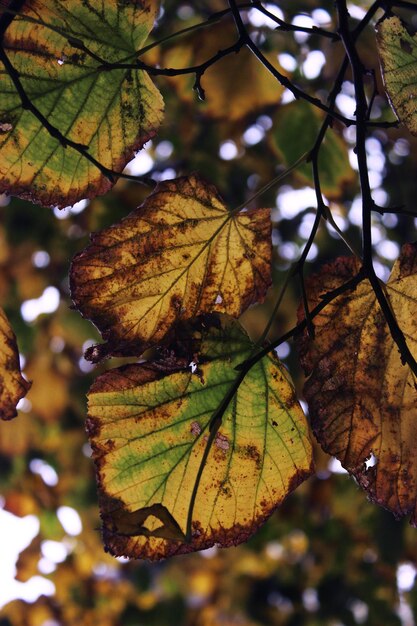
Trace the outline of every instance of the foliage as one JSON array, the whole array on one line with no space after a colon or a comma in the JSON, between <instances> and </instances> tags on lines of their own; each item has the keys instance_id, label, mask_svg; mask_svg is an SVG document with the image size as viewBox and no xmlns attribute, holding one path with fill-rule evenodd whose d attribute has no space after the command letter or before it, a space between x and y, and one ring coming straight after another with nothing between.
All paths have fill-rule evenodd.
<instances>
[{"instance_id":1,"label":"foliage","mask_svg":"<svg viewBox=\"0 0 417 626\"><path fill-rule=\"evenodd\" d=\"M5 624L83 623L304 624L359 623L362 609L368 624L398 624L395 571L400 560L417 561L413 529L368 503L353 483L331 474L327 452L336 457L373 501L415 524L414 426L417 364L415 358L415 245L409 242L414 220L416 146L415 129L415 5L402 1L357 2L349 17L345 1L263 3L207 0L195 6L173 1L157 2L60 2L56 0L10 0L0 4L0 191L4 191L0 232L1 356L0 417L11 420L18 402L19 418L0 424L0 484L5 509L20 516L32 513L40 519L40 533L19 559L17 577L23 581L47 566L38 560L47 540L63 541L67 556L50 570L56 596L40 598L28 616L24 602L6 606ZM79 511L84 529L79 538L67 538L56 516L63 504ZM159 569L140 562L119 563L102 552L97 526L110 553L154 560L183 553ZM51 287L61 302L53 313L25 314ZM86 393L88 397L87 429L98 482L101 522L97 520L95 482L84 431ZM300 208L285 205L286 191L311 189L308 203ZM293 337L307 377L304 391L295 353L283 351ZM327 61L309 77L308 57ZM87 197L91 200L60 212L41 207L65 207ZM55 469L60 480L45 480L44 468ZM151 164L138 176L133 168L149 158ZM12 326L23 356L22 377ZM298 400L304 394L310 412L306 417ZM154 140L123 170L150 137ZM214 546L200 556L184 553ZM354 105L348 114L343 107L343 97ZM216 551L246 541L235 551ZM389 280L387 266L398 256ZM375 170L376 154L385 164Z\"/></svg>"}]
</instances>

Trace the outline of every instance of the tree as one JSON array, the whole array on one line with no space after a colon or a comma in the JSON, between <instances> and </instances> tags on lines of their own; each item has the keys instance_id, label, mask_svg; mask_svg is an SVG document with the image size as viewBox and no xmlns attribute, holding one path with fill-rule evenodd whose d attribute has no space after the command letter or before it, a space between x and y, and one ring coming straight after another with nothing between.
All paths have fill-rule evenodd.
<instances>
[{"instance_id":1,"label":"tree","mask_svg":"<svg viewBox=\"0 0 417 626\"><path fill-rule=\"evenodd\" d=\"M114 555L155 560L217 545L225 547L247 541L293 490L314 473L312 430L323 451L338 459L372 501L416 525L416 494L414 461L416 372L414 324L416 249L408 234L414 218L412 176L397 177L413 167L416 117L413 77L417 46L411 30L416 8L412 2L378 0L348 9L345 0L329 3L202 2L198 9L171 1L61 3L55 0L13 0L1 5L0 191L16 196L4 209L2 352L2 418L14 418L18 401L28 411L14 422L2 423L1 453L7 468L6 509L16 513L34 512L47 520L63 501L82 511L91 502L91 463L83 454L84 393L89 387L87 429L97 476L102 532L106 550ZM329 621L337 609L322 599L334 588L342 592L340 619L351 624L362 592L334 567L294 591L287 623L309 623L306 590L316 588L315 607ZM317 449L319 475L294 494L312 507L311 536L326 527L330 499L320 483L328 459ZM382 538L388 527L399 546L408 532L402 524L394 529L379 511L380 538L365 537L369 565L375 557L387 563L388 588L392 590L400 548L391 555ZM374 622L397 623L390 596L382 601L368 589L364 597ZM33 324L33 298L43 291L62 300L57 313ZM127 585L124 600L99 619L129 619L129 606L146 611L146 596L139 601ZM33 480L46 460L67 478L54 490L44 484L35 496ZM303 389L310 415L303 410L294 352L285 366L278 356L293 338L307 379ZM289 532L286 561L303 562L308 534ZM310 189L315 201L290 211L281 207L287 190ZM41 615L71 623L70 602L64 598L55 616L48 601L37 604ZM128 162L151 139L147 168L139 176ZM90 564L81 575L98 598L104 593ZM282 504L284 526L297 520L300 504ZM205 607L197 623L219 623L218 607ZM59 573L83 571L76 549ZM276 623L256 605L248 614L259 622ZM36 564L40 546L31 544L25 559ZM53 216L69 205L70 227ZM64 275L69 273L70 299L86 321L67 308L70 300ZM26 362L22 376L13 327ZM28 201L55 208L53 214L30 206ZM99 342L88 320L95 324L105 343ZM59 532L44 522L45 536ZM387 264L398 256L387 280ZM18 453L30 463L19 467ZM143 570L130 569L130 580ZM140 152L133 163L145 164ZM353 491L348 499L364 501ZM346 99L355 107L345 112ZM268 565L259 578L269 577ZM349 520L349 534L357 532Z\"/></svg>"}]
</instances>

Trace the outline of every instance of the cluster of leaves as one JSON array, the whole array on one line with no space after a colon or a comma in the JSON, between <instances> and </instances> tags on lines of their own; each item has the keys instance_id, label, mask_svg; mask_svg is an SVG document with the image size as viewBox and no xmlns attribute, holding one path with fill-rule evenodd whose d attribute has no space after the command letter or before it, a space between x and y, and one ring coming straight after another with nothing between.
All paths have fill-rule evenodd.
<instances>
[{"instance_id":1,"label":"cluster of leaves","mask_svg":"<svg viewBox=\"0 0 417 626\"><path fill-rule=\"evenodd\" d=\"M106 343L89 347L85 357L96 364L106 357L129 360L97 377L89 391L88 432L97 474L104 542L111 554L153 560L217 545L230 546L246 541L296 486L313 473L312 445L307 422L286 367L277 358L273 349L296 336L301 363L309 378L305 386L313 432L324 450L337 457L372 499L399 517L409 515L415 525L417 502L414 454L416 399L416 245L406 243L386 285L376 275L373 262L372 213L412 215L410 208L380 207L372 198L365 143L369 132L398 131L381 93L380 75L368 84L360 47L362 33L380 11L376 38L387 92L400 121L414 134L416 122L413 76L417 44L395 11L416 12L407 2L373 2L358 24L352 27L344 0L336 1L335 28L299 27L278 17L260 3L202 3L200 22L195 15L188 27L176 30L177 8L167 1L152 43L145 45L160 8L158 1L74 3L70 8L59 0L13 0L1 5L0 22L0 190L45 206L61 207L106 193L116 182L125 184L123 203L134 211L92 235L90 244L73 258L70 274L71 297L77 309L96 325ZM311 232L298 260L285 277L277 273L264 327L253 328L248 307L264 300L272 279L271 211L253 207L256 198L285 177L314 186L317 204ZM274 31L264 34L250 24L248 10L273 20L279 33L303 33L337 47L341 69L329 71L331 88L326 102L299 85L302 78L279 66L277 54L286 50ZM47 423L69 403L71 394L62 380L73 374L70 355L60 371L39 345L38 360L25 370L33 381L32 400ZM256 119L263 110L271 125L260 170L256 146L239 169L202 158L206 147L240 134L245 119ZM161 181L147 197L131 183L139 178L121 171L144 142L155 136L174 142L173 169L186 175L165 181L156 167L142 182ZM16 340L3 312L1 319L1 417L9 421L30 386L19 370ZM354 129L362 208L362 244L360 254L335 222L331 208L356 191L356 176L350 165L342 127ZM332 261L305 283L305 261L325 222L332 224L354 255ZM283 332L277 314L292 277L300 280L302 299L297 322ZM346 76L353 81L356 115L348 119L335 105ZM49 373L43 384L63 389L54 408L35 388L40 369ZM19 429L22 440L9 438L9 457L29 447L35 426ZM216 190L191 170L198 169L224 189L235 209L229 210ZM164 82L167 118L180 129L162 125L162 98L152 79ZM256 197L249 197L240 181L256 171ZM192 89L204 100L198 111L205 123L189 124L196 109ZM285 89L299 101L279 105ZM77 350L72 333L67 349ZM96 230L95 217L85 230ZM56 431L49 445L56 450Z\"/></svg>"}]
</instances>

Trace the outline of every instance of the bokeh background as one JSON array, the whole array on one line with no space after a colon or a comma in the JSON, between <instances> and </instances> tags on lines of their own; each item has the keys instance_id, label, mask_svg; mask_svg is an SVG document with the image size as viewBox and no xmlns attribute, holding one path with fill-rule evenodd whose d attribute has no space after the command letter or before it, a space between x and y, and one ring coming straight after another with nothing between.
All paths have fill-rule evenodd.
<instances>
[{"instance_id":1,"label":"bokeh background","mask_svg":"<svg viewBox=\"0 0 417 626\"><path fill-rule=\"evenodd\" d=\"M417 590L414 584L417 560L417 530L370 503L337 462L315 447L317 473L296 491L247 544L225 550L215 548L156 564L116 559L103 553L93 465L84 427L87 389L100 371L122 363L117 358L93 368L83 357L84 350L100 339L93 326L72 309L68 286L68 270L72 256L86 245L89 234L118 221L143 201L150 190L136 183L119 181L111 194L61 210L41 207L0 195L0 298L17 336L24 374L33 382L30 392L19 404L19 418L0 426L0 626L257 626L348 626L357 624L413 626L417 612ZM196 171L216 185L230 209L250 199L252 195L311 147L321 120L316 113L284 92L246 52L216 65L203 80L207 101L198 101L191 78L157 79L166 103L166 118L160 133L128 166L128 172L161 180ZM417 143L404 129L374 130L366 141L374 199L380 206L404 206L410 215L374 214L375 265L381 278L386 278L402 244L416 239ZM241 320L253 338L261 336L286 273L302 252L314 221L316 203L309 166L304 165L249 205L273 207L274 285L265 305L253 307ZM304 89L326 100L344 53L340 44L308 33L274 31L276 24L253 8L245 14L264 52ZM345 239L360 250L361 209L354 151L354 131L335 124L322 155L323 188L334 218ZM234 40L233 24L226 19L194 34L174 40L149 52L148 61L166 66L184 66L205 58ZM153 36L156 40L195 23L228 6L223 0L203 0L198 3L166 1ZM286 0L263 4L273 13L293 24L335 29L333 2ZM384 94L377 56L373 23L364 32L357 47L367 67L374 71L377 90L372 116L377 121L395 119ZM329 224L323 222L305 265L306 276L332 257L349 253L344 241ZM276 338L294 326L300 291L298 282L291 283L269 335ZM294 376L301 398L303 380L292 345L284 342L277 351ZM355 112L353 84L348 73L337 101L338 110L349 117ZM371 2L355 2L348 6L353 20L361 20ZM416 30L417 15L401 13ZM371 95L374 85L371 75L366 87Z\"/></svg>"}]
</instances>

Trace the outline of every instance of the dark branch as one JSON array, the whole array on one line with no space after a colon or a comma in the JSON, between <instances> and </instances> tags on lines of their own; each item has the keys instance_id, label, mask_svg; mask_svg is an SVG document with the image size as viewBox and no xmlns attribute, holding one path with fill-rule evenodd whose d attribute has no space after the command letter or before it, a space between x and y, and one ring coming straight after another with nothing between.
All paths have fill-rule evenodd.
<instances>
[{"instance_id":1,"label":"dark branch","mask_svg":"<svg viewBox=\"0 0 417 626\"><path fill-rule=\"evenodd\" d=\"M355 91L357 124L356 125L356 151L361 188L362 204L363 250L363 268L366 276L370 282L390 330L392 337L399 349L403 363L407 363L417 377L417 364L409 349L403 333L399 327L373 266L372 250L371 216L375 207L370 186L367 162L366 145L365 145L367 130L368 105L364 87L364 76L366 71L358 54L349 26L349 16L345 0L335 0L339 17L339 31L352 69Z\"/></svg>"}]
</instances>

